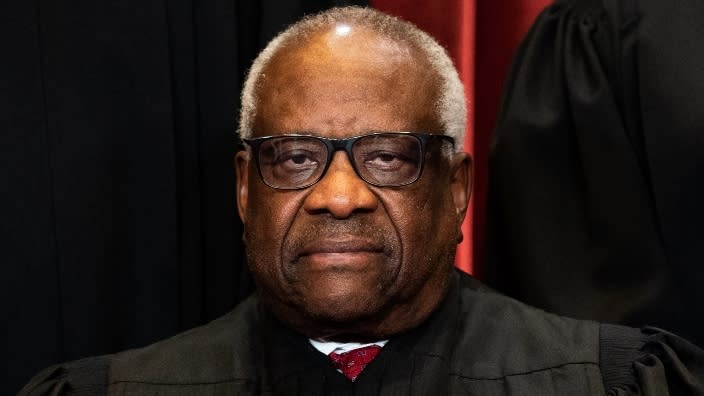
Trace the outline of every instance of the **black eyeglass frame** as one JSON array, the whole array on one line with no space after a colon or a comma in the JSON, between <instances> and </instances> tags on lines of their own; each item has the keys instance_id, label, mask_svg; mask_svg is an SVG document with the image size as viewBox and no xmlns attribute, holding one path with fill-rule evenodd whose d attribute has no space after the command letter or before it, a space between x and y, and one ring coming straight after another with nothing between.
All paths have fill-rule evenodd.
<instances>
[{"instance_id":1,"label":"black eyeglass frame","mask_svg":"<svg viewBox=\"0 0 704 396\"><path fill-rule=\"evenodd\" d=\"M332 158L337 151L342 150L346 152L349 161L358 177L362 180L371 185L379 187L399 187L409 185L419 180L423 172L428 143L434 139L442 139L451 143L453 150L455 146L454 138L447 135L413 132L372 132L367 134L355 136L347 138L337 139L305 134L289 134L265 136L252 139L241 139L241 141L251 148L259 176L263 183L272 188L280 190L298 190L307 188L317 183L324 178L332 161ZM304 185L295 187L280 187L269 184L263 176L261 170L259 158L259 150L262 144L272 139L279 138L297 138L295 137L312 138L323 142L327 150L327 157L325 166L319 177ZM420 161L418 173L415 178L407 182L399 184L384 184L372 182L363 177L358 168L352 150L352 148L359 139L372 136L382 136L385 135L396 135L411 136L417 139L420 143Z\"/></svg>"}]
</instances>

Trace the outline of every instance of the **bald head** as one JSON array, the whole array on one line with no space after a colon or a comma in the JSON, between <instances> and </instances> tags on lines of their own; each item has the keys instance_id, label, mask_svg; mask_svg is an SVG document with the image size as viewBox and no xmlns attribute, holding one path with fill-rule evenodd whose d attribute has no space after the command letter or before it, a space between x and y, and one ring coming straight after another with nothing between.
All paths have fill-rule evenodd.
<instances>
[{"instance_id":1,"label":"bald head","mask_svg":"<svg viewBox=\"0 0 704 396\"><path fill-rule=\"evenodd\" d=\"M415 49L382 36L364 27L341 25L310 34L306 42L290 44L285 51L275 53L259 75L256 90L261 96L256 104L257 114L252 125L254 135L261 136L276 132L311 132L319 134L328 134L337 131L371 131L376 130L399 131L423 131L441 134L445 132L436 113L435 104L439 95L439 79L426 60L418 57ZM386 113L389 125L379 125L377 120L365 116L374 112ZM310 130L310 125L322 125L324 130ZM312 109L328 109L322 112L313 112Z\"/></svg>"},{"instance_id":2,"label":"bald head","mask_svg":"<svg viewBox=\"0 0 704 396\"><path fill-rule=\"evenodd\" d=\"M243 91L239 133L244 139L253 136L255 129L266 135L268 126L262 124L268 107L294 104L283 103L274 84L292 84L300 88L297 106L305 107L303 100L325 100L326 95L332 95L345 85L354 85L359 77L378 76L378 84L388 95L375 102L364 97L348 98L350 106L380 106L393 113L413 111L419 124L400 129L389 126L387 130L405 130L409 128L448 135L456 139L456 148L462 150L466 114L463 88L451 61L443 49L429 36L411 24L371 9L352 7L332 9L305 19L293 25L271 41L255 61L247 77ZM303 88L315 78L317 87L323 87L323 92L315 92L311 98L311 91ZM409 102L403 95L416 95L414 109L405 108ZM266 101L259 100L265 90ZM413 90L403 84L414 84Z\"/></svg>"}]
</instances>

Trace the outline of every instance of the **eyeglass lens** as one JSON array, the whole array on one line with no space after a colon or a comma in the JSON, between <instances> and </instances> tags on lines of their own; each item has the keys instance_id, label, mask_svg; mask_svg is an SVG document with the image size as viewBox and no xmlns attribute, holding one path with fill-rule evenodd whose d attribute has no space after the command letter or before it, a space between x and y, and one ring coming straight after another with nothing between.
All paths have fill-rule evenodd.
<instances>
[{"instance_id":1,"label":"eyeglass lens","mask_svg":"<svg viewBox=\"0 0 704 396\"><path fill-rule=\"evenodd\" d=\"M361 178L371 184L381 186L397 186L411 183L417 179L421 170L422 154L421 142L416 137L409 135L378 134L360 137L353 144L351 150L353 166ZM328 158L332 158L327 144L322 140L314 137L298 136L284 136L267 140L259 148L259 164L261 176L268 185L278 188L302 188L317 182L326 170Z\"/></svg>"}]
</instances>

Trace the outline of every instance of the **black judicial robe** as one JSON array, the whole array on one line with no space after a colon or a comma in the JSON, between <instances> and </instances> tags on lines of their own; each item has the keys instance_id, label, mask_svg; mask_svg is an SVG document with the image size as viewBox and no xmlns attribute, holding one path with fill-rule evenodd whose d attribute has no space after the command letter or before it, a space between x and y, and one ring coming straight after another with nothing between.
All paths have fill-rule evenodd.
<instances>
[{"instance_id":1,"label":"black judicial robe","mask_svg":"<svg viewBox=\"0 0 704 396\"><path fill-rule=\"evenodd\" d=\"M657 329L636 329L560 317L525 305L488 289L472 278L459 272L454 274L449 293L437 311L420 327L391 339L354 383L333 369L327 358L311 346L306 338L285 328L263 310L254 295L221 319L145 348L53 366L38 374L19 394L26 395L251 395L266 394L289 395L653 395L704 395L704 351L676 336Z\"/></svg>"},{"instance_id":2,"label":"black judicial robe","mask_svg":"<svg viewBox=\"0 0 704 396\"><path fill-rule=\"evenodd\" d=\"M562 315L639 327L645 324L666 328L699 344L704 344L704 237L704 67L704 0L558 0L540 15L517 52L506 85L491 149L488 206L487 258L482 278L492 287L529 304Z\"/></svg>"}]
</instances>

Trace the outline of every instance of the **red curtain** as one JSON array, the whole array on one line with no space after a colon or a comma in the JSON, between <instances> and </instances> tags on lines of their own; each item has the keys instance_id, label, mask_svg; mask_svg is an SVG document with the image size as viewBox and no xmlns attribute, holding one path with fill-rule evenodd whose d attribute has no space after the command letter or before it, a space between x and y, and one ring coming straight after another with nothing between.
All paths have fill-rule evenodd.
<instances>
[{"instance_id":1,"label":"red curtain","mask_svg":"<svg viewBox=\"0 0 704 396\"><path fill-rule=\"evenodd\" d=\"M488 170L488 149L498 107L504 78L507 72L513 52L537 15L551 1L542 0L371 0L371 6L410 21L432 35L447 49L455 64L465 85L468 107L467 136L464 149L472 154L474 166L473 192L467 217L463 226L464 241L458 246L456 265L461 269L470 273L482 272L480 265L483 255L485 216Z\"/></svg>"}]
</instances>

